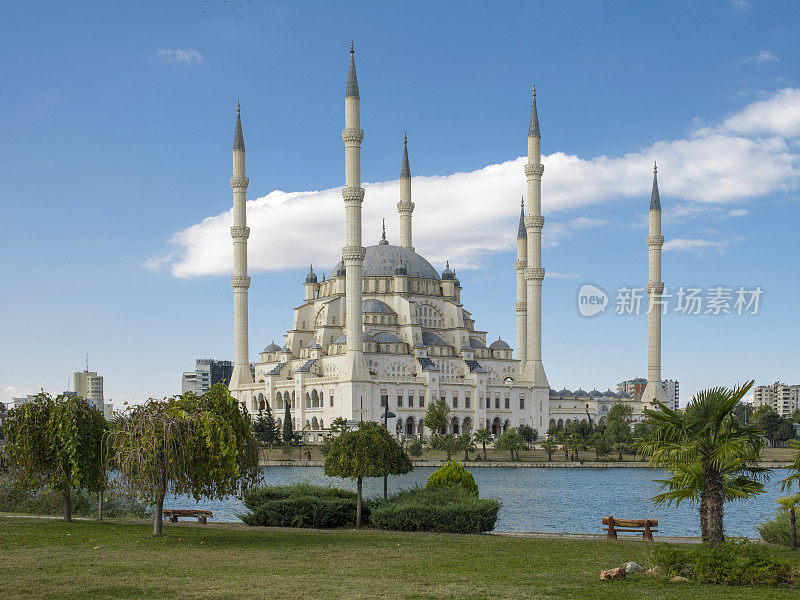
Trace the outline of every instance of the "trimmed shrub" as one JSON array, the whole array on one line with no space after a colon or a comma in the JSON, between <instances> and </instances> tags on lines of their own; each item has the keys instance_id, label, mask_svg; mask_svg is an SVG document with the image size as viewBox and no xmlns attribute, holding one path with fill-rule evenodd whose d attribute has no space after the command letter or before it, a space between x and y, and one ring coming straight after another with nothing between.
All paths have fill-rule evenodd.
<instances>
[{"instance_id":1,"label":"trimmed shrub","mask_svg":"<svg viewBox=\"0 0 800 600\"><path fill-rule=\"evenodd\" d=\"M791 547L791 533L790 516L788 511L779 510L773 516L756 527L762 539L766 542L787 547Z\"/></svg>"},{"instance_id":2,"label":"trimmed shrub","mask_svg":"<svg viewBox=\"0 0 800 600\"><path fill-rule=\"evenodd\" d=\"M793 583L797 577L791 564L775 556L773 550L766 546L750 543L746 540L737 541L733 539L713 548L706 543L687 549L664 543L656 547L654 559L667 576L682 575L698 582L739 586L771 586Z\"/></svg>"},{"instance_id":3,"label":"trimmed shrub","mask_svg":"<svg viewBox=\"0 0 800 600\"><path fill-rule=\"evenodd\" d=\"M356 521L356 493L331 486L319 486L306 483L267 486L253 488L245 492L244 504L253 512L239 516L248 525L283 527L326 528L354 526ZM365 504L362 510L367 519L369 515L369 506Z\"/></svg>"},{"instance_id":4,"label":"trimmed shrub","mask_svg":"<svg viewBox=\"0 0 800 600\"><path fill-rule=\"evenodd\" d=\"M444 486L454 486L459 487L465 491L476 496L478 495L478 488L471 473L464 468L457 460L452 460L431 474L426 484L426 489L432 489Z\"/></svg>"},{"instance_id":5,"label":"trimmed shrub","mask_svg":"<svg viewBox=\"0 0 800 600\"><path fill-rule=\"evenodd\" d=\"M481 499L474 494L455 486L443 486L427 489L419 488L402 491L371 509L371 521L377 528L384 529L410 531L429 531L455 533L480 533L494 529L501 504L495 499Z\"/></svg>"}]
</instances>

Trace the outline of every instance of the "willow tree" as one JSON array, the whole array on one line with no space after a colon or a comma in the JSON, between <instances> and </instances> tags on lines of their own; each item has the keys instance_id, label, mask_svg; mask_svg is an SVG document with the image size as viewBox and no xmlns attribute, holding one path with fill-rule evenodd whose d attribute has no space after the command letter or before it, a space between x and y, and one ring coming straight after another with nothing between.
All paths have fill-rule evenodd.
<instances>
[{"instance_id":1,"label":"willow tree","mask_svg":"<svg viewBox=\"0 0 800 600\"><path fill-rule=\"evenodd\" d=\"M357 481L357 507L356 526L361 527L362 503L362 483L364 478L404 474L410 472L413 468L410 458L394 438L382 426L374 422L359 422L358 427L343 433L333 441L324 466L325 475L352 479Z\"/></svg>"},{"instance_id":2,"label":"willow tree","mask_svg":"<svg viewBox=\"0 0 800 600\"><path fill-rule=\"evenodd\" d=\"M64 521L72 521L71 490L77 488L99 493L106 487L106 479L101 452L102 439L108 425L102 413L83 399L72 395L62 394L55 398L45 393L39 393L34 400L12 410L6 421L6 431L7 439L5 448L13 475L27 485L34 488L49 485L62 493L64 501Z\"/></svg>"},{"instance_id":3,"label":"willow tree","mask_svg":"<svg viewBox=\"0 0 800 600\"><path fill-rule=\"evenodd\" d=\"M257 441L253 438L249 414L231 396L223 384L217 384L202 396L188 393L159 401L155 399L131 408L110 434L115 456L114 461L122 486L130 496L154 505L154 535L162 534L163 503L166 495L188 494L197 501L203 498L220 499L232 495L240 495L259 479Z\"/></svg>"}]
</instances>

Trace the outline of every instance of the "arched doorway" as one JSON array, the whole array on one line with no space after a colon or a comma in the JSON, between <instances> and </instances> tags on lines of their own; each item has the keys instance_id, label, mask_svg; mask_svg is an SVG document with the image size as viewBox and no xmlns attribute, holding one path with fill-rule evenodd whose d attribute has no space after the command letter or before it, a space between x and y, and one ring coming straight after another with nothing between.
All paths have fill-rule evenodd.
<instances>
[{"instance_id":1,"label":"arched doorway","mask_svg":"<svg viewBox=\"0 0 800 600\"><path fill-rule=\"evenodd\" d=\"M502 425L500 420L498 416L493 421L491 427L491 431L493 435L493 436L498 437L500 434Z\"/></svg>"},{"instance_id":2,"label":"arched doorway","mask_svg":"<svg viewBox=\"0 0 800 600\"><path fill-rule=\"evenodd\" d=\"M467 417L464 418L462 426L462 430L464 434L467 434L472 432L472 427L473 427L471 418L467 416Z\"/></svg>"},{"instance_id":3,"label":"arched doorway","mask_svg":"<svg viewBox=\"0 0 800 600\"><path fill-rule=\"evenodd\" d=\"M459 434L459 421L457 417L453 417L451 421L451 429L452 433L456 435Z\"/></svg>"},{"instance_id":4,"label":"arched doorway","mask_svg":"<svg viewBox=\"0 0 800 600\"><path fill-rule=\"evenodd\" d=\"M414 417L413 416L409 416L406 420L406 434L410 436L414 435L415 431Z\"/></svg>"}]
</instances>

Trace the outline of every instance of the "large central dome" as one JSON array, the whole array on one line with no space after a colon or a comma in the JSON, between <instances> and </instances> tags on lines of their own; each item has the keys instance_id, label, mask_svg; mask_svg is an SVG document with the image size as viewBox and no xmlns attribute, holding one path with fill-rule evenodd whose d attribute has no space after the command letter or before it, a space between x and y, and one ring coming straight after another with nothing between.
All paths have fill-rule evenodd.
<instances>
[{"instance_id":1,"label":"large central dome","mask_svg":"<svg viewBox=\"0 0 800 600\"><path fill-rule=\"evenodd\" d=\"M363 266L363 277L389 277L395 275L395 269L399 263L402 256L402 264L406 269L409 277L439 280L439 275L435 268L423 257L411 250L398 246L386 244L379 244L367 247ZM333 269L334 274L345 270L341 260Z\"/></svg>"}]
</instances>

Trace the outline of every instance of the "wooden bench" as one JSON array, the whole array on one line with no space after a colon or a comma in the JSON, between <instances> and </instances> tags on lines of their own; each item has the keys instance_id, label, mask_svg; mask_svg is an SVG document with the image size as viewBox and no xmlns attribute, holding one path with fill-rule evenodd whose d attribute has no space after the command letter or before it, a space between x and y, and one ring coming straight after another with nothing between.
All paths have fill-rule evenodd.
<instances>
[{"instance_id":1,"label":"wooden bench","mask_svg":"<svg viewBox=\"0 0 800 600\"><path fill-rule=\"evenodd\" d=\"M169 523L178 523L180 517L197 517L199 524L207 524L207 518L213 516L212 512L207 510L183 509L164 509L162 514L166 517L169 517Z\"/></svg>"},{"instance_id":2,"label":"wooden bench","mask_svg":"<svg viewBox=\"0 0 800 600\"><path fill-rule=\"evenodd\" d=\"M642 540L654 541L652 533L657 530L658 523L658 519L618 519L610 516L602 518L602 524L607 526L602 530L607 531L607 539L617 539L617 533L624 532L642 533Z\"/></svg>"}]
</instances>

